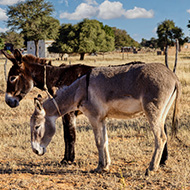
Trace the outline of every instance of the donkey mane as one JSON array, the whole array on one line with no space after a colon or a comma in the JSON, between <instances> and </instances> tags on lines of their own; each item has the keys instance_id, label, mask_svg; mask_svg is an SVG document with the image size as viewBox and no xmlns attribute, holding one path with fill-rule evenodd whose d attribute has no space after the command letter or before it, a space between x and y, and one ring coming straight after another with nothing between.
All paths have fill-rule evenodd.
<instances>
[{"instance_id":1,"label":"donkey mane","mask_svg":"<svg viewBox=\"0 0 190 190\"><path fill-rule=\"evenodd\" d=\"M139 64L147 64L145 62L137 61L133 61L135 62L124 63L126 64L114 65L110 65L107 67L114 67L123 66L127 66Z\"/></svg>"},{"instance_id":2,"label":"donkey mane","mask_svg":"<svg viewBox=\"0 0 190 190\"><path fill-rule=\"evenodd\" d=\"M47 65L51 65L51 61L47 62L48 60L44 58L40 58L36 57L35 56L31 54L28 54L22 57L22 59L23 61L29 64L38 64Z\"/></svg>"}]
</instances>

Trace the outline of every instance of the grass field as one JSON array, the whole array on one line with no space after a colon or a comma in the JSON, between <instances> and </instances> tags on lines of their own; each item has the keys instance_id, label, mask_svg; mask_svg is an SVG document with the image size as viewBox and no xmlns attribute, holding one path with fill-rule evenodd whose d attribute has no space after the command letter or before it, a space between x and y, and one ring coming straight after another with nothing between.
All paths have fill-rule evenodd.
<instances>
[{"instance_id":1,"label":"grass field","mask_svg":"<svg viewBox=\"0 0 190 190\"><path fill-rule=\"evenodd\" d=\"M45 190L50 189L54 190L59 189L115 189L190 189L190 87L190 54L180 53L178 61L177 74L183 86L183 93L180 108L181 111L179 125L178 139L171 139L170 132L172 110L170 110L166 123L168 127L169 135L168 139L169 157L165 167L161 167L158 171L151 173L150 177L145 177L144 173L149 164L154 146L154 140L153 135L145 118L143 117L137 119L123 120L108 119L107 124L109 140L109 149L112 162L109 172L98 174L89 172L97 166L98 156L93 134L92 129L86 118L82 115L77 118L76 158L74 164L64 165L59 165L64 155L64 150L63 131L61 123L61 119L57 119L57 131L44 156L39 157L32 152L30 141L30 131L29 120L34 108L33 99L38 93L46 94L35 88L21 101L19 107L12 109L6 105L4 98L6 89L6 85L4 77L4 64L5 60L3 56L0 56L0 189L43 189ZM86 56L84 62L78 61L80 57L70 57L66 63L72 62L70 64L80 63L98 66L127 63L131 61L158 62L164 63L164 56L158 56L153 53L145 54L126 54L123 61L122 54L116 53L108 54L96 56ZM171 69L174 62L174 57L169 55L169 64ZM53 61L53 65L58 65L63 62ZM8 62L8 71L11 66L11 62Z\"/></svg>"}]
</instances>

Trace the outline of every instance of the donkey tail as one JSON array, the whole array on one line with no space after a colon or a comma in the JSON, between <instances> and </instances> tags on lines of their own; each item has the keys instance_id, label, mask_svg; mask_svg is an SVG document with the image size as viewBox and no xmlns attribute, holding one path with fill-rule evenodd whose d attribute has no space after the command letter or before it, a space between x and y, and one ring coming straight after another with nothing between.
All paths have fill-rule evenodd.
<instances>
[{"instance_id":1,"label":"donkey tail","mask_svg":"<svg viewBox=\"0 0 190 190\"><path fill-rule=\"evenodd\" d=\"M181 92L181 85L179 81L178 80L175 87L176 95L174 106L173 116L172 123L172 138L176 137L178 129L178 119L179 111L179 107Z\"/></svg>"}]
</instances>

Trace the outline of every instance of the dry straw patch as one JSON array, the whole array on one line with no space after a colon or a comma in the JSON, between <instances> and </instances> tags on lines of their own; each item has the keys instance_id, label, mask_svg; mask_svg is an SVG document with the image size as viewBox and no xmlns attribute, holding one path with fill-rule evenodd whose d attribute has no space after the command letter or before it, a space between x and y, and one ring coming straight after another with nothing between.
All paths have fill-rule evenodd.
<instances>
[{"instance_id":1,"label":"dry straw patch","mask_svg":"<svg viewBox=\"0 0 190 190\"><path fill-rule=\"evenodd\" d=\"M181 112L179 127L178 140L171 140L170 135L171 118L172 110L167 119L167 123L169 134L169 158L165 167L161 168L148 177L143 176L150 160L154 146L154 140L153 135L145 118L144 117L130 120L122 120L108 119L107 121L109 140L109 146L112 162L111 168L109 172L100 174L91 174L90 170L96 168L98 157L93 134L92 129L87 119L83 116L78 116L77 123L76 159L74 164L66 165L60 165L59 163L63 157L64 151L63 131L60 118L57 122L57 132L48 148L47 153L41 157L36 156L32 151L30 146L30 133L29 120L34 108L33 103L33 97L37 95L40 91L36 88L32 90L20 104L18 108L11 109L5 103L4 99L6 84L4 78L3 62L6 60L0 56L0 123L1 127L0 134L0 189L190 189L190 132L189 128L190 122L190 98L189 94L190 90L190 54L179 54L177 73L183 86L183 94L180 108ZM96 66L118 64L126 63L131 61L158 62L164 63L164 56L157 56L153 53L147 54L125 54L123 61L121 53L113 53L95 56L87 56L82 63ZM79 63L78 57L70 57L67 63L71 62L72 64ZM169 64L171 69L174 62L174 57L169 57ZM63 62L54 61L53 64L58 65ZM8 65L9 69L11 65L9 61Z\"/></svg>"}]
</instances>

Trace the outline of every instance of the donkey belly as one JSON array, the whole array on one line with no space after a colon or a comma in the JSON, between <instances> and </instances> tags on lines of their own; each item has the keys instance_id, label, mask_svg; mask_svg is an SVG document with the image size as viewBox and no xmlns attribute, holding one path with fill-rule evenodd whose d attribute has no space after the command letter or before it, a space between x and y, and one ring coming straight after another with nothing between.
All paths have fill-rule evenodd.
<instances>
[{"instance_id":1,"label":"donkey belly","mask_svg":"<svg viewBox=\"0 0 190 190\"><path fill-rule=\"evenodd\" d=\"M122 119L128 118L132 118L138 116L143 110L142 111L141 101L137 99L135 99L131 97L126 97L128 98L116 100L112 100L108 102L108 110L107 117Z\"/></svg>"}]
</instances>

